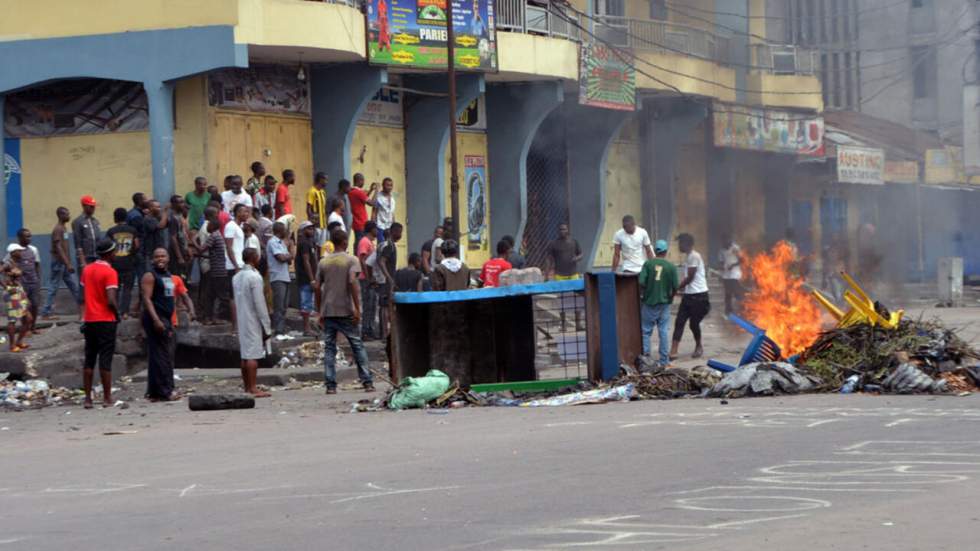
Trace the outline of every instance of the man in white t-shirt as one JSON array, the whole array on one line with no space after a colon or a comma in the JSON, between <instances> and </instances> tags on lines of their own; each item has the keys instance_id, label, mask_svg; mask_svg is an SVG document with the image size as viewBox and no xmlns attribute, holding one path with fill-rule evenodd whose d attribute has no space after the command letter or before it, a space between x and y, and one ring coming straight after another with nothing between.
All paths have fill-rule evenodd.
<instances>
[{"instance_id":1,"label":"man in white t-shirt","mask_svg":"<svg viewBox=\"0 0 980 551\"><path fill-rule=\"evenodd\" d=\"M637 226L634 217L630 215L625 215L622 221L622 228L616 232L613 239L614 249L612 268L614 272L618 271L622 273L639 274L646 260L655 258L651 241L647 232L642 228Z\"/></svg>"},{"instance_id":2,"label":"man in white t-shirt","mask_svg":"<svg viewBox=\"0 0 980 551\"><path fill-rule=\"evenodd\" d=\"M735 302L741 302L743 294L740 281L742 277L742 272L740 264L740 248L729 235L724 237L724 248L719 252L719 259L722 270L721 276L724 287L725 297L725 312L726 316L735 312Z\"/></svg>"},{"instance_id":3,"label":"man in white t-shirt","mask_svg":"<svg viewBox=\"0 0 980 551\"><path fill-rule=\"evenodd\" d=\"M251 214L251 208L243 204L238 204L235 208L232 219L225 226L223 233L226 245L226 256L225 264L230 276L243 267L244 263L242 254L245 248L245 235L243 227L247 222Z\"/></svg>"},{"instance_id":4,"label":"man in white t-shirt","mask_svg":"<svg viewBox=\"0 0 980 551\"><path fill-rule=\"evenodd\" d=\"M681 271L684 276L679 285L682 298L677 314L670 357L674 360L678 355L678 349L686 324L690 319L690 325L696 344L692 358L700 358L703 354L702 337L700 324L710 311L710 305L705 264L700 254L694 250L694 237L687 233L683 233L678 236L679 249L686 257Z\"/></svg>"},{"instance_id":5,"label":"man in white t-shirt","mask_svg":"<svg viewBox=\"0 0 980 551\"><path fill-rule=\"evenodd\" d=\"M240 176L233 176L229 183L230 190L222 192L221 196L223 209L234 217L234 210L236 205L243 204L247 206L250 213L253 206L252 197L247 193L243 191L243 183Z\"/></svg>"},{"instance_id":6,"label":"man in white t-shirt","mask_svg":"<svg viewBox=\"0 0 980 551\"><path fill-rule=\"evenodd\" d=\"M394 216L396 205L395 199L393 195L393 180L389 177L385 177L382 181L381 188L381 192L376 195L373 213L374 218L378 232L378 243L384 243L387 239L387 233L389 229L394 222Z\"/></svg>"}]
</instances>

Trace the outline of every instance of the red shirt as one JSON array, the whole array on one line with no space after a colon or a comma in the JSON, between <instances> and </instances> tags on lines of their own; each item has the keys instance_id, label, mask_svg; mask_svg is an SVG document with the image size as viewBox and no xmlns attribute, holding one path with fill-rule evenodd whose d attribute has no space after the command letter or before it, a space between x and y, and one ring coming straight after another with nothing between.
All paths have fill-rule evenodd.
<instances>
[{"instance_id":1,"label":"red shirt","mask_svg":"<svg viewBox=\"0 0 980 551\"><path fill-rule=\"evenodd\" d=\"M293 209L291 203L291 198L289 192L289 186L282 182L276 189L276 205L283 204L278 209L274 208L276 219L284 215L293 213Z\"/></svg>"},{"instance_id":2,"label":"red shirt","mask_svg":"<svg viewBox=\"0 0 980 551\"><path fill-rule=\"evenodd\" d=\"M184 282L180 276L176 275L171 275L171 278L174 284L174 295L175 299L188 293L188 290ZM178 327L178 320L176 304L171 319L173 327Z\"/></svg>"},{"instance_id":3,"label":"red shirt","mask_svg":"<svg viewBox=\"0 0 980 551\"><path fill-rule=\"evenodd\" d=\"M88 322L117 322L116 316L109 306L107 289L118 289L118 274L109 263L102 260L98 260L85 266L82 273L81 282L84 292L84 308L83 321Z\"/></svg>"},{"instance_id":4,"label":"red shirt","mask_svg":"<svg viewBox=\"0 0 980 551\"><path fill-rule=\"evenodd\" d=\"M366 236L361 238L356 249L356 252L359 259L363 257L365 262L376 249L374 242L368 237ZM358 276L358 279L362 280L366 278L365 270L361 270Z\"/></svg>"},{"instance_id":5,"label":"red shirt","mask_svg":"<svg viewBox=\"0 0 980 551\"><path fill-rule=\"evenodd\" d=\"M499 258L494 258L484 263L481 273L480 278L483 282L485 287L498 287L500 274L505 271L512 269L512 265L506 260Z\"/></svg>"},{"instance_id":6,"label":"red shirt","mask_svg":"<svg viewBox=\"0 0 980 551\"><path fill-rule=\"evenodd\" d=\"M218 213L218 218L220 225L222 236L224 233L224 229L227 224L231 219L231 217L225 210L220 210Z\"/></svg>"},{"instance_id":7,"label":"red shirt","mask_svg":"<svg viewBox=\"0 0 980 551\"><path fill-rule=\"evenodd\" d=\"M368 195L360 188L352 187L348 194L349 201L351 206L352 226L355 231L363 231L368 218L367 213L366 204L369 199Z\"/></svg>"}]
</instances>

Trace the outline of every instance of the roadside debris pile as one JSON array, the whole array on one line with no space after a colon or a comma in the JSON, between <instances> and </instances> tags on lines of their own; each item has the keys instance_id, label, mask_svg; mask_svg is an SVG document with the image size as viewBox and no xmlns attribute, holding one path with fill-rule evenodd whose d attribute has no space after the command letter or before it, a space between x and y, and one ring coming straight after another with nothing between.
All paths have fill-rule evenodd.
<instances>
[{"instance_id":1,"label":"roadside debris pile","mask_svg":"<svg viewBox=\"0 0 980 551\"><path fill-rule=\"evenodd\" d=\"M73 403L81 400L85 394L80 390L73 390L62 387L51 388L46 380L32 379L24 381L16 381L8 380L8 374L0 374L0 407L7 409L21 410L26 409L36 409L52 405L58 405L64 403Z\"/></svg>"},{"instance_id":2,"label":"roadside debris pile","mask_svg":"<svg viewBox=\"0 0 980 551\"><path fill-rule=\"evenodd\" d=\"M980 353L972 348L952 331L936 321L921 321L901 320L893 330L868 324L856 324L824 332L800 356L797 363L806 373L821 378L818 390L858 390L900 393L963 391L974 391L980 384L980 370L967 364L980 359Z\"/></svg>"},{"instance_id":3,"label":"roadside debris pile","mask_svg":"<svg viewBox=\"0 0 980 551\"><path fill-rule=\"evenodd\" d=\"M791 364L783 362L762 362L743 365L733 371L726 373L722 380L712 387L708 395L714 397L735 398L747 396L769 396L781 394L795 394L814 391L823 383L821 379L805 373Z\"/></svg>"}]
</instances>

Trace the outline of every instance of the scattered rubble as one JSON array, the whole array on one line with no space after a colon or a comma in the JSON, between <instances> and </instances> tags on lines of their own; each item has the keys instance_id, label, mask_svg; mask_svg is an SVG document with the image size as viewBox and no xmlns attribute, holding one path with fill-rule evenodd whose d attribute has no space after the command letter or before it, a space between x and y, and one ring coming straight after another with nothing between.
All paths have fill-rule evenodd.
<instances>
[{"instance_id":1,"label":"scattered rubble","mask_svg":"<svg viewBox=\"0 0 980 551\"><path fill-rule=\"evenodd\" d=\"M783 362L764 362L743 365L728 373L709 391L708 395L714 397L736 398L747 396L770 396L780 394L795 394L809 392L820 386L822 382L819 378L802 372L791 364Z\"/></svg>"},{"instance_id":2,"label":"scattered rubble","mask_svg":"<svg viewBox=\"0 0 980 551\"><path fill-rule=\"evenodd\" d=\"M13 381L8 379L9 374L3 373L0 377L0 408L17 410L36 409L52 405L81 403L84 393L80 390L74 390L61 387L51 387L47 381L39 379L31 379L23 381Z\"/></svg>"}]
</instances>

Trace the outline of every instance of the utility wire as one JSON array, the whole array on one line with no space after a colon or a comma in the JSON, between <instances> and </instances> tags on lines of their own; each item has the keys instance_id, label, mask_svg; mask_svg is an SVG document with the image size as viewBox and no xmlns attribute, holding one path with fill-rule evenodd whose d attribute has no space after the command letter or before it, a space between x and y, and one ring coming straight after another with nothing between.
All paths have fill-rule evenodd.
<instances>
[{"instance_id":1,"label":"utility wire","mask_svg":"<svg viewBox=\"0 0 980 551\"><path fill-rule=\"evenodd\" d=\"M711 15L715 15L730 16L745 19L762 19L783 20L806 19L830 19L842 17L846 14L854 15L893 8L908 4L908 0L897 0L896 2L882 6L877 6L868 8L861 10L852 10L833 12L826 15L802 15L794 17L790 16L754 15L747 15L738 13L709 10L692 6L683 6L694 11ZM669 1L663 2L668 6L676 6L675 2Z\"/></svg>"}]
</instances>

